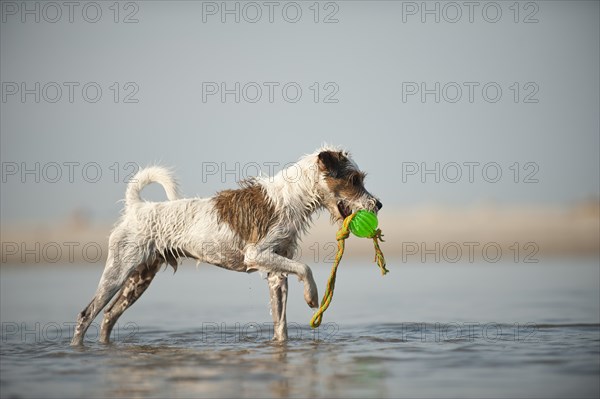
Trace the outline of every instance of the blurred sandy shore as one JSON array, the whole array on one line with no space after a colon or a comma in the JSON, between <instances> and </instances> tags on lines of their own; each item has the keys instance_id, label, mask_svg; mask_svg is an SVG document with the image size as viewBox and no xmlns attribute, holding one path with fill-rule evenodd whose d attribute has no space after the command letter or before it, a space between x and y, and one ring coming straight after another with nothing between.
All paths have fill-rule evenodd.
<instances>
[{"instance_id":1,"label":"blurred sandy shore","mask_svg":"<svg viewBox=\"0 0 600 399\"><path fill-rule=\"evenodd\" d=\"M453 261L457 259L457 251L462 252L458 261L468 261L471 256L477 259L483 257L494 258L499 247L504 257L520 261L552 256L598 256L600 252L600 202L594 200L567 207L503 207L486 205L465 209L442 207L424 207L397 210L383 209L379 218L385 241L381 246L387 257L402 257L406 261ZM1 264L78 264L86 263L101 264L105 262L107 241L112 224L96 225L77 219L54 225L24 226L1 226ZM328 213L323 212L315 220L314 226L304 238L300 250L299 258L306 263L327 262L335 252L335 236L336 228L329 223ZM346 256L371 256L373 252L371 240L352 238L347 245Z\"/></svg>"}]
</instances>

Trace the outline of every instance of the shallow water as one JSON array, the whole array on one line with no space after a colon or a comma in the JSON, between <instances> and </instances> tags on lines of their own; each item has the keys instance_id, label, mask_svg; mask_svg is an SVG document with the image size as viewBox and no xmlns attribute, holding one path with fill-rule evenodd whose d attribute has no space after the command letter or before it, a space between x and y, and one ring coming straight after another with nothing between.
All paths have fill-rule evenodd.
<instances>
[{"instance_id":1,"label":"shallow water","mask_svg":"<svg viewBox=\"0 0 600 399\"><path fill-rule=\"evenodd\" d=\"M101 272L98 267L80 266L0 267L1 309L0 390L1 397L308 397L596 397L600 392L600 269L597 259L585 260L564 259L533 264L405 264L389 260L391 273L383 278L371 263L345 260L339 271L334 299L318 331L307 328L312 312L303 302L301 284L291 277L288 312L290 341L284 345L271 342L267 284L258 274L245 275L207 266L182 265L173 277L171 269L159 274L146 294L119 321L110 346L96 344L97 328L91 327L85 349L68 347L75 316L90 299ZM320 289L324 289L330 264L312 266Z\"/></svg>"}]
</instances>

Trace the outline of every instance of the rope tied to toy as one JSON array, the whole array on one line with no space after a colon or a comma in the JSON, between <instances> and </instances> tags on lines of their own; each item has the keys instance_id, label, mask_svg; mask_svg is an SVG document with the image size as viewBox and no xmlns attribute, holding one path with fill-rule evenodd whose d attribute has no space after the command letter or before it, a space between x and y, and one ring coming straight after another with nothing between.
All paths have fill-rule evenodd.
<instances>
[{"instance_id":1,"label":"rope tied to toy","mask_svg":"<svg viewBox=\"0 0 600 399\"><path fill-rule=\"evenodd\" d=\"M353 213L344 219L342 226L337 232L336 237L338 249L322 301L320 306L313 316L310 322L311 327L315 328L319 327L322 321L323 314L329 306L333 297L335 285L337 269L344 253L345 245L345 240L350 236L350 223L358 213ZM383 253L380 248L378 241L384 242L382 233L380 229L376 229L371 235L367 237L373 240L375 252L375 261L380 269L383 276L390 271L386 268L386 263Z\"/></svg>"}]
</instances>

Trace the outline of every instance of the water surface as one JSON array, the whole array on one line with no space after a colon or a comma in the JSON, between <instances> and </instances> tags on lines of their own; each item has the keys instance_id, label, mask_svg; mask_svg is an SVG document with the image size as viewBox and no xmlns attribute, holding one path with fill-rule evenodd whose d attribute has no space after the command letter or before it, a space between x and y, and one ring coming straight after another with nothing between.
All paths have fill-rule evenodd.
<instances>
[{"instance_id":1,"label":"water surface","mask_svg":"<svg viewBox=\"0 0 600 399\"><path fill-rule=\"evenodd\" d=\"M90 266L4 266L0 269L2 333L0 355L0 388L2 397L308 397L596 397L600 392L600 274L597 260L567 259L530 264L405 264L389 261L391 273L383 278L374 264L347 259L339 270L334 299L319 330L311 330L307 324L313 312L303 303L301 284L291 277L289 303L290 341L285 344L272 343L266 283L258 274L231 273L214 267L183 264L174 276L170 268L158 276L146 294L118 322L111 346L96 344L97 324L91 328L85 349L68 347L76 314L90 300L102 269ZM321 291L329 274L329 264L313 266Z\"/></svg>"}]
</instances>

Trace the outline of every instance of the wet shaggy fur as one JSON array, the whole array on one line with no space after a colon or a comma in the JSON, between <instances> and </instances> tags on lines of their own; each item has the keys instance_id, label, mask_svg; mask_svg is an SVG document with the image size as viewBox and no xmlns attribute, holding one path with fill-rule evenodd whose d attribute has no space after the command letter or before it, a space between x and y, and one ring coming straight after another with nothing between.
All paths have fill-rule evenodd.
<instances>
[{"instance_id":1,"label":"wet shaggy fur","mask_svg":"<svg viewBox=\"0 0 600 399\"><path fill-rule=\"evenodd\" d=\"M167 169L160 167L150 167L139 171L126 189L124 213L110 235L106 265L94 296L89 304L79 313L72 345L82 345L86 331L96 316L115 298L105 311L99 341L108 343L113 326L125 310L138 300L152 282L161 265L167 263L176 268L181 258L188 258L240 272L264 271L267 275L274 326L274 340L287 340L286 306L289 274L295 274L304 285L304 298L308 305L314 308L318 306L318 294L311 270L308 266L293 259L300 236L309 228L313 213L324 208L329 211L333 222L340 224L347 215L359 209L380 210L381 202L364 188L364 175L346 151L331 147L323 147L273 176L261 176L245 181L239 189L222 191L213 197L181 199L175 179ZM139 191L152 182L162 184L169 200L161 202L146 202L141 199Z\"/></svg>"}]
</instances>

